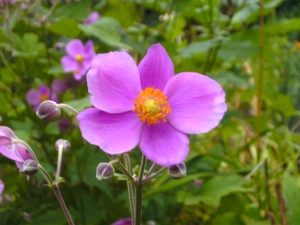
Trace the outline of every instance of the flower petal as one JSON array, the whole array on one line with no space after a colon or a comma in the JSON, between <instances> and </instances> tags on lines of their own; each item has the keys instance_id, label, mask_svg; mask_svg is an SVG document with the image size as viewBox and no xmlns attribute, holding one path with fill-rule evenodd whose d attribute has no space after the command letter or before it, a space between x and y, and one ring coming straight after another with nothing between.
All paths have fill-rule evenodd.
<instances>
[{"instance_id":1,"label":"flower petal","mask_svg":"<svg viewBox=\"0 0 300 225\"><path fill-rule=\"evenodd\" d=\"M41 84L38 89L39 93L43 95L49 95L50 91L50 90L46 85L42 84Z\"/></svg>"},{"instance_id":2,"label":"flower petal","mask_svg":"<svg viewBox=\"0 0 300 225\"><path fill-rule=\"evenodd\" d=\"M169 79L171 79L174 75L174 67L172 62L169 56L164 48L159 44L155 44L149 48L147 53L146 55L141 61L138 66L139 72L140 73L142 89L144 89L148 87L153 87L157 88L161 90L164 90L165 86Z\"/></svg>"},{"instance_id":3,"label":"flower petal","mask_svg":"<svg viewBox=\"0 0 300 225\"><path fill-rule=\"evenodd\" d=\"M90 143L98 146L105 152L111 154L119 154L130 151L132 149L138 144L140 137L142 126L143 125L133 112L128 112L117 114L110 114L99 110L95 108L90 108L81 112L78 116L79 126L83 137Z\"/></svg>"},{"instance_id":4,"label":"flower petal","mask_svg":"<svg viewBox=\"0 0 300 225\"><path fill-rule=\"evenodd\" d=\"M177 75L170 80L166 86L164 93L168 96L168 100L171 106L172 112L167 118L168 122L177 129L182 132L190 134L196 134L205 133L217 126L227 110L227 106L225 102L225 94L221 86L214 80L206 76L197 73L185 72Z\"/></svg>"},{"instance_id":5,"label":"flower petal","mask_svg":"<svg viewBox=\"0 0 300 225\"><path fill-rule=\"evenodd\" d=\"M97 108L106 112L113 113L118 113L130 111L134 108L133 101L137 96L141 89L140 84L140 79L137 67L134 61L127 52L111 52L106 54L98 54L92 62L91 68L87 75L88 90L91 95L91 103Z\"/></svg>"},{"instance_id":6,"label":"flower petal","mask_svg":"<svg viewBox=\"0 0 300 225\"><path fill-rule=\"evenodd\" d=\"M85 44L84 51L84 58L85 62L87 60L89 63L90 64L92 60L96 55L94 50L94 46L92 41L90 40Z\"/></svg>"},{"instance_id":7,"label":"flower petal","mask_svg":"<svg viewBox=\"0 0 300 225\"><path fill-rule=\"evenodd\" d=\"M144 155L150 160L162 166L169 166L183 162L187 156L189 151L189 140L186 134L184 134L177 130L167 123L161 124L152 125L148 126L146 123L144 127L139 145Z\"/></svg>"},{"instance_id":8,"label":"flower petal","mask_svg":"<svg viewBox=\"0 0 300 225\"><path fill-rule=\"evenodd\" d=\"M61 61L63 68L65 72L69 72L73 71L79 66L75 59L69 56L66 56L62 57Z\"/></svg>"},{"instance_id":9,"label":"flower petal","mask_svg":"<svg viewBox=\"0 0 300 225\"><path fill-rule=\"evenodd\" d=\"M68 55L73 57L75 58L77 54L83 54L84 50L84 46L82 42L79 39L75 39L71 41L66 45L66 51Z\"/></svg>"},{"instance_id":10,"label":"flower petal","mask_svg":"<svg viewBox=\"0 0 300 225\"><path fill-rule=\"evenodd\" d=\"M21 160L12 148L6 148L1 146L0 149L0 153L7 158L8 158L15 161L21 161ZM3 143L3 140L2 141Z\"/></svg>"},{"instance_id":11,"label":"flower petal","mask_svg":"<svg viewBox=\"0 0 300 225\"><path fill-rule=\"evenodd\" d=\"M28 103L32 105L36 105L39 104L40 100L40 95L39 91L34 89L30 89L27 93L26 95L26 99Z\"/></svg>"}]
</instances>

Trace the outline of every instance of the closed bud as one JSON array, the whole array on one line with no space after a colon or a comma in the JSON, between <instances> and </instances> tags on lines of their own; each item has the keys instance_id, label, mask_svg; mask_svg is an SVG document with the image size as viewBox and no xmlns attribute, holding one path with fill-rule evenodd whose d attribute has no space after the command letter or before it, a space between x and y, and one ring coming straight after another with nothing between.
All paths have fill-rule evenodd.
<instances>
[{"instance_id":1,"label":"closed bud","mask_svg":"<svg viewBox=\"0 0 300 225\"><path fill-rule=\"evenodd\" d=\"M44 101L40 104L36 113L39 118L44 120L49 121L55 120L59 118L60 118L61 112L60 108L58 108L58 106L56 102L49 100L45 100L47 101Z\"/></svg>"},{"instance_id":2,"label":"closed bud","mask_svg":"<svg viewBox=\"0 0 300 225\"><path fill-rule=\"evenodd\" d=\"M55 146L56 150L58 151L60 147L61 145L64 151L70 150L71 146L69 141L62 139L60 139L56 141Z\"/></svg>"},{"instance_id":3,"label":"closed bud","mask_svg":"<svg viewBox=\"0 0 300 225\"><path fill-rule=\"evenodd\" d=\"M96 169L96 177L99 181L100 180L108 179L114 176L114 171L115 173L113 166L109 163L99 163Z\"/></svg>"},{"instance_id":4,"label":"closed bud","mask_svg":"<svg viewBox=\"0 0 300 225\"><path fill-rule=\"evenodd\" d=\"M33 175L37 173L38 169L38 164L35 160L29 159L25 161L24 160L23 167L24 173L27 175Z\"/></svg>"},{"instance_id":5,"label":"closed bud","mask_svg":"<svg viewBox=\"0 0 300 225\"><path fill-rule=\"evenodd\" d=\"M171 178L172 177L174 179L180 179L186 176L186 165L183 163L179 163L181 164L178 164L171 166L168 168L168 172Z\"/></svg>"}]
</instances>

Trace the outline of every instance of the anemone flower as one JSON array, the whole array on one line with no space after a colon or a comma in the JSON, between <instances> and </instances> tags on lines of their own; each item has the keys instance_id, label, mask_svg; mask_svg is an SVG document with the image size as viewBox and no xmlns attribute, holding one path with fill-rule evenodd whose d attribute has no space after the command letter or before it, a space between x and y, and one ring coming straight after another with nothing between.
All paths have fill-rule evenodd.
<instances>
[{"instance_id":1,"label":"anemone flower","mask_svg":"<svg viewBox=\"0 0 300 225\"><path fill-rule=\"evenodd\" d=\"M20 172L23 172L23 163L28 159L32 159L31 155L25 147L17 143L14 143L14 140L17 140L18 138L11 129L5 126L0 126L0 153L4 156L12 160L14 160Z\"/></svg>"},{"instance_id":2,"label":"anemone flower","mask_svg":"<svg viewBox=\"0 0 300 225\"><path fill-rule=\"evenodd\" d=\"M121 219L113 223L112 225L132 225L132 219L130 218L124 218L126 219Z\"/></svg>"},{"instance_id":3,"label":"anemone flower","mask_svg":"<svg viewBox=\"0 0 300 225\"><path fill-rule=\"evenodd\" d=\"M27 92L26 97L27 102L32 105L34 106L34 109L36 112L40 103L46 100L52 100L58 103L58 99L55 93L49 89L46 85L42 84L38 87L37 91L36 89L31 89Z\"/></svg>"},{"instance_id":4,"label":"anemone flower","mask_svg":"<svg viewBox=\"0 0 300 225\"><path fill-rule=\"evenodd\" d=\"M88 41L85 45L79 40L78 39L74 39L67 44L66 47L67 56L64 56L61 60L61 62L63 66L65 72L73 72L76 80L80 80L83 78L87 71L90 67L91 62L95 56L94 48L93 45L92 41Z\"/></svg>"},{"instance_id":5,"label":"anemone flower","mask_svg":"<svg viewBox=\"0 0 300 225\"><path fill-rule=\"evenodd\" d=\"M3 192L5 187L1 179L0 181L0 204L1 204L3 200L2 196L1 196Z\"/></svg>"},{"instance_id":6,"label":"anemone flower","mask_svg":"<svg viewBox=\"0 0 300 225\"><path fill-rule=\"evenodd\" d=\"M83 23L87 25L95 23L100 17L100 14L98 12L94 12L90 14Z\"/></svg>"},{"instance_id":7,"label":"anemone flower","mask_svg":"<svg viewBox=\"0 0 300 225\"><path fill-rule=\"evenodd\" d=\"M105 152L109 154L121 154L129 151L138 145L145 157L161 166L169 166L183 162L187 157L189 150L189 140L187 134L199 134L208 132L219 124L227 108L225 101L225 94L221 86L211 78L194 72L183 72L174 76L174 66L165 49L159 44L154 44L149 50L138 66L130 55L125 52L112 52L105 54L98 54L93 61L90 70L87 75L88 90L91 95L91 102L95 108L89 108L82 111L78 116L79 124L82 135L89 143L99 146Z\"/></svg>"}]
</instances>

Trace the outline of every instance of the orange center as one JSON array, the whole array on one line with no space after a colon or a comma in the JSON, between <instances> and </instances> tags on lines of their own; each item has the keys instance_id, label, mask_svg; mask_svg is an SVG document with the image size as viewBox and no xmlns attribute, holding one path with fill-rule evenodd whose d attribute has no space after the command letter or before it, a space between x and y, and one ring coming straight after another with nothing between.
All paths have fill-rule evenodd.
<instances>
[{"instance_id":1,"label":"orange center","mask_svg":"<svg viewBox=\"0 0 300 225\"><path fill-rule=\"evenodd\" d=\"M167 122L166 118L172 111L169 103L167 100L167 96L164 95L159 89L155 89L151 87L147 88L139 93L137 98L134 99L134 102L135 108L133 111L137 113L138 117L140 118L142 122L147 122L149 126L150 125L159 123L162 121L163 123Z\"/></svg>"},{"instance_id":2,"label":"orange center","mask_svg":"<svg viewBox=\"0 0 300 225\"><path fill-rule=\"evenodd\" d=\"M84 60L84 59L83 55L79 54L78 53L75 57L75 60L80 64L78 65L82 66L82 64Z\"/></svg>"},{"instance_id":3,"label":"orange center","mask_svg":"<svg viewBox=\"0 0 300 225\"><path fill-rule=\"evenodd\" d=\"M40 99L39 97L40 102L42 102L49 99L49 98L48 94L44 94L40 95Z\"/></svg>"}]
</instances>

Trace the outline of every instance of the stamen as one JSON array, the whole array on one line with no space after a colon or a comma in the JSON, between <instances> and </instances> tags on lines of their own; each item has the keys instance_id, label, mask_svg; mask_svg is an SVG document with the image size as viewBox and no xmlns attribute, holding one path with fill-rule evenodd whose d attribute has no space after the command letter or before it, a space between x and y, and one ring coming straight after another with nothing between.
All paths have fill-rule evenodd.
<instances>
[{"instance_id":1,"label":"stamen","mask_svg":"<svg viewBox=\"0 0 300 225\"><path fill-rule=\"evenodd\" d=\"M159 89L155 89L151 87L152 88L147 88L139 93L137 98L134 99L134 102L135 108L133 111L137 113L142 122L147 122L149 126L150 125L155 124L162 122L165 123L167 122L166 118L172 111L169 103L167 100L167 96L164 95Z\"/></svg>"},{"instance_id":2,"label":"stamen","mask_svg":"<svg viewBox=\"0 0 300 225\"><path fill-rule=\"evenodd\" d=\"M75 57L75 60L80 64L78 65L82 66L84 60L84 56L81 54L77 54Z\"/></svg>"},{"instance_id":3,"label":"stamen","mask_svg":"<svg viewBox=\"0 0 300 225\"><path fill-rule=\"evenodd\" d=\"M49 100L49 95L47 94L44 94L40 95L40 99L39 97L40 102L42 102L46 100Z\"/></svg>"}]
</instances>

